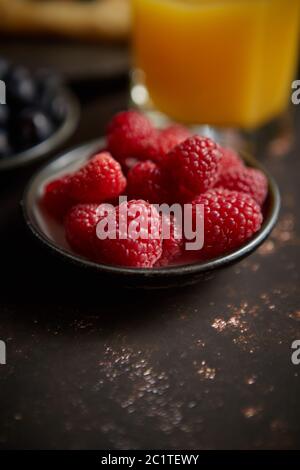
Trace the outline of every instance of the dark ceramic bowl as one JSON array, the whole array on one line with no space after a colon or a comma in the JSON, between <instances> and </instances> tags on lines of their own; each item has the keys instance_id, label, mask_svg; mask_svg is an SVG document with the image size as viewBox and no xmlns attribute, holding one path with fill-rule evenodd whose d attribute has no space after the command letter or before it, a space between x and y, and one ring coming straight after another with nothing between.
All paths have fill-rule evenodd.
<instances>
[{"instance_id":1,"label":"dark ceramic bowl","mask_svg":"<svg viewBox=\"0 0 300 470\"><path fill-rule=\"evenodd\" d=\"M62 95L65 99L67 106L66 118L60 126L50 137L38 144L22 152L0 159L0 171L8 170L27 165L37 160L47 157L52 152L58 149L73 133L78 125L80 113L78 100L66 89L63 89Z\"/></svg>"},{"instance_id":2,"label":"dark ceramic bowl","mask_svg":"<svg viewBox=\"0 0 300 470\"><path fill-rule=\"evenodd\" d=\"M253 238L240 248L228 254L206 262L199 262L194 264L170 266L165 268L149 269L130 268L98 264L88 260L74 253L68 246L64 238L63 228L48 218L41 209L39 203L45 183L59 175L72 171L81 165L94 153L104 147L104 141L101 139L74 149L49 163L36 174L32 178L25 191L22 204L25 220L33 235L49 249L67 261L71 262L88 271L124 287L161 288L180 286L193 283L210 277L216 271L239 261L247 256L259 247L269 235L277 220L280 207L280 197L278 187L273 179L258 161L249 156L243 156L247 165L261 170L266 174L269 184L269 192L264 211L265 216L263 224L260 230Z\"/></svg>"}]
</instances>

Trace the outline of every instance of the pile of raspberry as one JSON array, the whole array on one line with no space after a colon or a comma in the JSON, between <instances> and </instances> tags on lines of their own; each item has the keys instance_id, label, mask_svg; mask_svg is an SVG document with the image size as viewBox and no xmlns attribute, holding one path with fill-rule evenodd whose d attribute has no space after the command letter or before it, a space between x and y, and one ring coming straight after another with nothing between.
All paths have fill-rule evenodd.
<instances>
[{"instance_id":1,"label":"pile of raspberry","mask_svg":"<svg viewBox=\"0 0 300 470\"><path fill-rule=\"evenodd\" d=\"M46 211L64 226L66 239L72 250L81 255L99 263L140 268L150 268L195 261L212 259L244 245L260 228L263 220L262 207L267 196L268 186L265 175L257 169L248 168L233 150L222 147L211 139L191 134L189 130L179 125L173 125L164 129L156 129L145 115L133 110L116 114L107 127L106 149L93 156L77 171L50 182L45 187L41 203ZM192 217L196 217L197 205L204 204L204 245L202 249L191 254L185 251L186 241L174 217L160 213L152 204L178 204L191 203ZM125 227L119 222L125 209L128 216L125 223L137 223L147 216L152 225L147 237L124 237L121 232ZM104 203L112 204L108 217L114 217L117 221L115 237L98 238L97 227L105 215L100 209ZM118 205L120 195L127 195L127 200ZM165 228L169 236L164 238Z\"/></svg>"}]
</instances>

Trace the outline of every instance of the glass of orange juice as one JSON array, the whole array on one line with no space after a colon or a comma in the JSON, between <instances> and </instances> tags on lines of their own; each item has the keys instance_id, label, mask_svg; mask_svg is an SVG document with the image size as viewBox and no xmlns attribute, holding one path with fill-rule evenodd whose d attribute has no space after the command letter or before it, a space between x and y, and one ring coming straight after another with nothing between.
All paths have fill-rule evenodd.
<instances>
[{"instance_id":1,"label":"glass of orange juice","mask_svg":"<svg viewBox=\"0 0 300 470\"><path fill-rule=\"evenodd\" d=\"M287 107L290 100L291 85L296 68L298 49L298 38L299 0L131 0L133 9L133 42L134 66L131 98L136 105L147 110L153 109L172 120L192 125L205 125L253 131L281 115Z\"/></svg>"}]
</instances>

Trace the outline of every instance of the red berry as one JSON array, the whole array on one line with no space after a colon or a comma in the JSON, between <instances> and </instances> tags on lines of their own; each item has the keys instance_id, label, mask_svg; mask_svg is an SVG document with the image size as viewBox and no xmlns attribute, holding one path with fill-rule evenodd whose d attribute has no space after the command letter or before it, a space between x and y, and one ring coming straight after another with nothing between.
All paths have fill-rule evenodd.
<instances>
[{"instance_id":1,"label":"red berry","mask_svg":"<svg viewBox=\"0 0 300 470\"><path fill-rule=\"evenodd\" d=\"M42 199L42 203L48 213L58 221L62 221L64 217L68 211L72 206L74 204L74 200L69 196L68 192L70 179L69 175L60 178L52 181L46 185Z\"/></svg>"},{"instance_id":2,"label":"red berry","mask_svg":"<svg viewBox=\"0 0 300 470\"><path fill-rule=\"evenodd\" d=\"M146 144L145 153L145 157L159 164L163 164L165 160L166 156L173 148L181 143L191 136L191 132L183 126L177 125L171 125L171 126L156 132L152 137Z\"/></svg>"},{"instance_id":3,"label":"red berry","mask_svg":"<svg viewBox=\"0 0 300 470\"><path fill-rule=\"evenodd\" d=\"M79 204L74 206L67 215L65 221L65 232L66 238L72 249L79 254L92 258L94 254L94 241L96 230L96 226L99 219L98 210L98 204Z\"/></svg>"},{"instance_id":4,"label":"red berry","mask_svg":"<svg viewBox=\"0 0 300 470\"><path fill-rule=\"evenodd\" d=\"M259 206L252 197L244 193L218 188L220 189L213 189L197 197L193 202L193 217L195 217L196 209L195 204L204 204L204 248L199 252L207 257L215 257L237 248L241 246L259 230L263 219L261 211Z\"/></svg>"},{"instance_id":5,"label":"red berry","mask_svg":"<svg viewBox=\"0 0 300 470\"><path fill-rule=\"evenodd\" d=\"M183 204L190 203L194 200L195 196L195 194L189 191L184 187L179 185L179 186L174 189L175 194L174 199L174 201L180 204Z\"/></svg>"},{"instance_id":6,"label":"red berry","mask_svg":"<svg viewBox=\"0 0 300 470\"><path fill-rule=\"evenodd\" d=\"M136 111L131 110L127 111L121 112L114 116L107 128L107 142L108 148L114 157L121 162L123 162L128 158L140 158L140 154L144 152L145 145L145 141L151 137L154 132L153 126L147 117Z\"/></svg>"},{"instance_id":7,"label":"red berry","mask_svg":"<svg viewBox=\"0 0 300 470\"><path fill-rule=\"evenodd\" d=\"M179 258L183 251L183 244L182 229L174 217L163 213L162 218L162 235L163 239L162 250L162 255L155 265L157 267L163 267L168 265L172 262Z\"/></svg>"},{"instance_id":8,"label":"red berry","mask_svg":"<svg viewBox=\"0 0 300 470\"><path fill-rule=\"evenodd\" d=\"M128 173L136 164L140 162L141 161L135 158L131 158L133 159L128 158L122 162L122 170L125 176L127 177Z\"/></svg>"},{"instance_id":9,"label":"red berry","mask_svg":"<svg viewBox=\"0 0 300 470\"><path fill-rule=\"evenodd\" d=\"M79 202L86 203L99 203L119 196L124 190L126 186L126 179L122 172L120 164L106 151L95 156L73 175L70 180L69 193L73 198Z\"/></svg>"},{"instance_id":10,"label":"red berry","mask_svg":"<svg viewBox=\"0 0 300 470\"><path fill-rule=\"evenodd\" d=\"M171 186L166 173L156 163L149 161L144 161L136 164L129 172L127 176L128 182L127 191L130 198L139 199L143 199L151 203L165 203L171 200Z\"/></svg>"},{"instance_id":11,"label":"red berry","mask_svg":"<svg viewBox=\"0 0 300 470\"><path fill-rule=\"evenodd\" d=\"M160 217L155 207L142 200L133 200L131 201L122 203L105 217L101 219L97 227L96 245L99 256L108 264L132 267L147 268L153 267L162 254L162 245L161 222Z\"/></svg>"},{"instance_id":12,"label":"red berry","mask_svg":"<svg viewBox=\"0 0 300 470\"><path fill-rule=\"evenodd\" d=\"M243 192L248 194L252 196L258 204L262 205L266 198L268 190L268 184L267 179L263 173L260 170L243 167L232 168L222 173L218 181L216 186L231 190Z\"/></svg>"},{"instance_id":13,"label":"red berry","mask_svg":"<svg viewBox=\"0 0 300 470\"><path fill-rule=\"evenodd\" d=\"M221 162L221 151L220 146L208 138L198 136L194 136L186 140L182 143L174 148L168 155L168 164L172 173L175 182L182 187L188 192L195 194L199 194L214 186L217 181L219 174Z\"/></svg>"},{"instance_id":14,"label":"red berry","mask_svg":"<svg viewBox=\"0 0 300 470\"><path fill-rule=\"evenodd\" d=\"M222 148L221 172L226 171L229 169L234 168L244 168L244 163L243 161L237 153L233 150L229 148Z\"/></svg>"}]
</instances>

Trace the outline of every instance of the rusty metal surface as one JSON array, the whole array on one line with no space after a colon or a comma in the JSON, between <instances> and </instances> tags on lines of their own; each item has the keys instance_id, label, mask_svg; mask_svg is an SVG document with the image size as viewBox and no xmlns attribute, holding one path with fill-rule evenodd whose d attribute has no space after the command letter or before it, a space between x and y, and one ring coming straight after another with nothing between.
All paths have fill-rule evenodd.
<instances>
[{"instance_id":1,"label":"rusty metal surface","mask_svg":"<svg viewBox=\"0 0 300 470\"><path fill-rule=\"evenodd\" d=\"M33 169L28 169L0 178L0 244L1 248L0 337L7 342L7 365L0 367L0 447L5 448L92 448L105 449L148 448L185 449L262 448L298 448L300 443L300 367L291 363L291 342L300 338L299 266L299 195L300 143L299 138L295 149L284 157L262 158L279 183L283 198L283 206L279 223L271 238L253 255L239 264L224 271L205 283L174 291L120 291L117 285L107 288L98 280L91 280L52 257L35 244L27 234L22 222L18 204L24 186ZM80 130L74 139L74 144L100 135L107 119L127 102L126 86L113 88L111 93L104 89L97 99L84 100L84 111Z\"/></svg>"}]
</instances>

